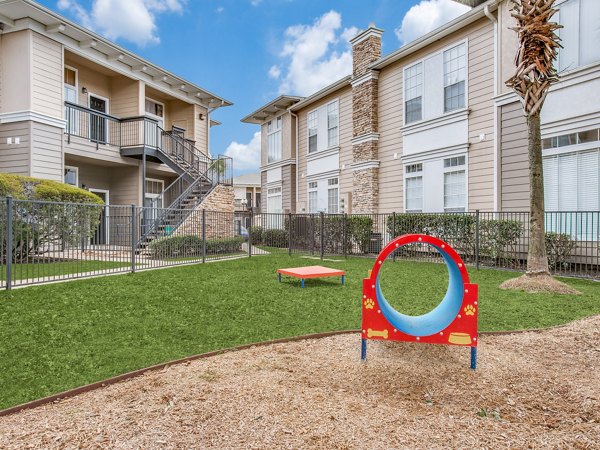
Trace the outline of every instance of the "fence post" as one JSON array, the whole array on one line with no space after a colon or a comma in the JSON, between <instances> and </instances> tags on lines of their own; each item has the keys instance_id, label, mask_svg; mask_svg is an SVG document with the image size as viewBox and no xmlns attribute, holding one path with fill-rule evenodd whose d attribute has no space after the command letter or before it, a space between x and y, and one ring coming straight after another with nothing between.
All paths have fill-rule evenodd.
<instances>
[{"instance_id":1,"label":"fence post","mask_svg":"<svg viewBox=\"0 0 600 450\"><path fill-rule=\"evenodd\" d=\"M347 239L348 241L347 230L347 213L345 213L343 219L343 252L344 258L348 259L347 258L348 244Z\"/></svg>"},{"instance_id":2,"label":"fence post","mask_svg":"<svg viewBox=\"0 0 600 450\"><path fill-rule=\"evenodd\" d=\"M206 210L202 208L202 259L202 263L206 263Z\"/></svg>"},{"instance_id":3,"label":"fence post","mask_svg":"<svg viewBox=\"0 0 600 450\"><path fill-rule=\"evenodd\" d=\"M248 240L248 257L252 257L252 234L250 230L252 230L253 226L253 214L252 210L249 210L249 219ZM264 226L264 215L261 220L261 227Z\"/></svg>"},{"instance_id":4,"label":"fence post","mask_svg":"<svg viewBox=\"0 0 600 450\"><path fill-rule=\"evenodd\" d=\"M322 261L324 257L324 213L322 210L320 213L320 257Z\"/></svg>"},{"instance_id":5,"label":"fence post","mask_svg":"<svg viewBox=\"0 0 600 450\"><path fill-rule=\"evenodd\" d=\"M288 255L291 256L292 254L292 214L288 212Z\"/></svg>"},{"instance_id":6,"label":"fence post","mask_svg":"<svg viewBox=\"0 0 600 450\"><path fill-rule=\"evenodd\" d=\"M13 228L13 199L11 195L6 198L7 202L7 234L6 238L7 242L6 247L6 275L7 279L6 284L6 289L11 291L12 287L12 268L13 238L12 234Z\"/></svg>"},{"instance_id":7,"label":"fence post","mask_svg":"<svg viewBox=\"0 0 600 450\"><path fill-rule=\"evenodd\" d=\"M480 259L479 255L480 249L480 238L479 234L480 222L480 211L476 209L475 240L475 261L476 269L479 270L480 264Z\"/></svg>"},{"instance_id":8,"label":"fence post","mask_svg":"<svg viewBox=\"0 0 600 450\"><path fill-rule=\"evenodd\" d=\"M393 212L392 221L392 239L394 239L397 237L396 234L396 212ZM393 262L397 261L396 260L396 251L394 251L393 254Z\"/></svg>"},{"instance_id":9,"label":"fence post","mask_svg":"<svg viewBox=\"0 0 600 450\"><path fill-rule=\"evenodd\" d=\"M136 266L135 261L136 244L137 222L137 216L136 205L132 203L131 208L131 273L135 273Z\"/></svg>"}]
</instances>

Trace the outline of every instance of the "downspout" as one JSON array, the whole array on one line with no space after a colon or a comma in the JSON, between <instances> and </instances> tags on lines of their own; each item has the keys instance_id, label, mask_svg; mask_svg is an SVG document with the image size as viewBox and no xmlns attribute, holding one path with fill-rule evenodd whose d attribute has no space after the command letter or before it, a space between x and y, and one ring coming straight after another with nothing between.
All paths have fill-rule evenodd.
<instances>
[{"instance_id":1,"label":"downspout","mask_svg":"<svg viewBox=\"0 0 600 450\"><path fill-rule=\"evenodd\" d=\"M498 184L499 180L498 167L499 149L498 128L498 107L494 104L494 115L493 113L494 129L493 156L493 207L494 211L498 211ZM494 98L496 98L498 94L499 75L498 70L498 38L498 20L491 12L488 4L484 8L484 15L492 22L494 31L494 71L493 84Z\"/></svg>"},{"instance_id":2,"label":"downspout","mask_svg":"<svg viewBox=\"0 0 600 450\"><path fill-rule=\"evenodd\" d=\"M297 115L293 113L290 108L290 115L295 118L295 147L296 173L295 180L296 178L295 187L295 213L298 213L299 190L299 151L298 147L299 141L299 119Z\"/></svg>"}]
</instances>

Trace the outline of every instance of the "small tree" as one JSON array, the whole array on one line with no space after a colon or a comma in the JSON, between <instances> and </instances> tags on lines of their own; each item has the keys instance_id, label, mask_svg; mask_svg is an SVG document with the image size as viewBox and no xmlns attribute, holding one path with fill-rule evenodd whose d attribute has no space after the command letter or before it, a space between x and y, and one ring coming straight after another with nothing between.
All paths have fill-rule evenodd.
<instances>
[{"instance_id":1,"label":"small tree","mask_svg":"<svg viewBox=\"0 0 600 450\"><path fill-rule=\"evenodd\" d=\"M572 289L552 278L549 273L548 260L545 244L545 217L540 113L550 87L554 83L558 81L558 74L553 64L560 46L556 30L562 26L550 20L557 11L554 7L555 0L512 0L513 7L510 14L517 20L517 27L511 28L518 33L519 47L516 59L516 73L505 83L521 97L528 128L528 151L530 174L530 235L526 275L506 282L500 287L522 289L534 292L546 291L573 293Z\"/></svg>"}]
</instances>

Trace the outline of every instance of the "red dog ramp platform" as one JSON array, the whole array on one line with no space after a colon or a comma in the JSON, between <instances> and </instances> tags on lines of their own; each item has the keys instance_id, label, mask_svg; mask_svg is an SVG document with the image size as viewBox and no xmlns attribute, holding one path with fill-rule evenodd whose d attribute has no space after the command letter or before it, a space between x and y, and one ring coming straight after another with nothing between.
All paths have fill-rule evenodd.
<instances>
[{"instance_id":1,"label":"red dog ramp platform","mask_svg":"<svg viewBox=\"0 0 600 450\"><path fill-rule=\"evenodd\" d=\"M305 267L293 268L277 269L278 281L281 282L282 275L284 275L301 279L301 287L304 288L305 279L329 277L336 277L341 276L342 285L344 285L345 279L345 272L341 270L328 268L321 266L309 266Z\"/></svg>"}]
</instances>

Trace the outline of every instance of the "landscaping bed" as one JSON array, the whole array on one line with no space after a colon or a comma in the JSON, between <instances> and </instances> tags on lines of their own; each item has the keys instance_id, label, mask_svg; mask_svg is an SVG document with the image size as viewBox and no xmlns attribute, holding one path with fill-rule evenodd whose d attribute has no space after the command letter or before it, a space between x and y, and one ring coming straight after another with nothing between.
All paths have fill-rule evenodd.
<instances>
[{"instance_id":1,"label":"landscaping bed","mask_svg":"<svg viewBox=\"0 0 600 450\"><path fill-rule=\"evenodd\" d=\"M368 362L359 363L359 335L346 335L253 348L174 366L54 404L0 419L0 448L96 447L101 448L317 448L335 449L423 448L598 448L600 437L599 359L600 315L554 329L503 336L482 336L479 342L479 366L475 373L468 368L468 348L370 341Z\"/></svg>"}]
</instances>

